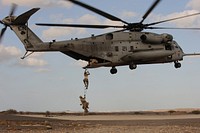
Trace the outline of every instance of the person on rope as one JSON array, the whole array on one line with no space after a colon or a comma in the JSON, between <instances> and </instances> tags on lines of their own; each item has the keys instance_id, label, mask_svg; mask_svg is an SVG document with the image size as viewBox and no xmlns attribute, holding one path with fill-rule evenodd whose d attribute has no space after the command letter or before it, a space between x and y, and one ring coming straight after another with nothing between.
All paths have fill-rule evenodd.
<instances>
[{"instance_id":1,"label":"person on rope","mask_svg":"<svg viewBox=\"0 0 200 133\"><path fill-rule=\"evenodd\" d=\"M89 70L88 72L86 68L84 72L84 77L83 81L86 88L87 90L88 88L89 83L88 76L90 75Z\"/></svg>"},{"instance_id":2,"label":"person on rope","mask_svg":"<svg viewBox=\"0 0 200 133\"><path fill-rule=\"evenodd\" d=\"M80 96L79 96L81 103L80 105L82 105L82 109L84 110L84 113L88 113L89 111L88 112L89 106L89 102L86 101L86 98L84 94L84 97Z\"/></svg>"}]
</instances>

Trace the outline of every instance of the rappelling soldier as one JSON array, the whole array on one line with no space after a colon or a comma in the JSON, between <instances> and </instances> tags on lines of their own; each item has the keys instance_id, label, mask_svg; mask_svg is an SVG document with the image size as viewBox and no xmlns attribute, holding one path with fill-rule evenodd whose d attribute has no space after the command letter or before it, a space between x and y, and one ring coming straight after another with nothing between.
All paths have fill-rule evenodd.
<instances>
[{"instance_id":1,"label":"rappelling soldier","mask_svg":"<svg viewBox=\"0 0 200 133\"><path fill-rule=\"evenodd\" d=\"M84 72L84 77L83 81L86 89L88 89L89 82L88 77L90 75L89 70L88 72L86 68Z\"/></svg>"},{"instance_id":2,"label":"rappelling soldier","mask_svg":"<svg viewBox=\"0 0 200 133\"><path fill-rule=\"evenodd\" d=\"M85 97L79 96L81 103L80 105L82 105L82 109L84 110L84 113L88 113L89 106L89 102L86 101L86 97L84 96Z\"/></svg>"}]
</instances>

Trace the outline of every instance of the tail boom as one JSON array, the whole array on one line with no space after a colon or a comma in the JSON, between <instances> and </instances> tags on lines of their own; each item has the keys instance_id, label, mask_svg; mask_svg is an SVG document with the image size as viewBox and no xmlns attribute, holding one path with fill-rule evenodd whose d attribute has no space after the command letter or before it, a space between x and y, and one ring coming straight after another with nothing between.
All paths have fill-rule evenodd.
<instances>
[{"instance_id":1,"label":"tail boom","mask_svg":"<svg viewBox=\"0 0 200 133\"><path fill-rule=\"evenodd\" d=\"M9 27L13 30L20 40L24 45L25 49L28 51L34 51L34 46L38 45L44 42L27 26L29 24L27 24L29 19L33 14L39 10L39 8L34 8L22 14L17 17L10 16L13 18L14 18L9 24L7 20L7 23ZM5 19L5 21L4 24L6 21ZM10 19L6 19L8 20Z\"/></svg>"}]
</instances>

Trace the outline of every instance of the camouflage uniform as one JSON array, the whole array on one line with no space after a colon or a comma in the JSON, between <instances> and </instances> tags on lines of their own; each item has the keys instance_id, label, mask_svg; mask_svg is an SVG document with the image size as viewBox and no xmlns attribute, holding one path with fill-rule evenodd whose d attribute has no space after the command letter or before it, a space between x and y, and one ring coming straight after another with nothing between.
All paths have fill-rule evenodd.
<instances>
[{"instance_id":1,"label":"camouflage uniform","mask_svg":"<svg viewBox=\"0 0 200 133\"><path fill-rule=\"evenodd\" d=\"M82 105L82 109L84 109L84 112L87 113L88 113L89 106L89 102L86 101L85 97L80 96L79 99L80 97L81 104L79 105Z\"/></svg>"},{"instance_id":2,"label":"camouflage uniform","mask_svg":"<svg viewBox=\"0 0 200 133\"><path fill-rule=\"evenodd\" d=\"M87 90L88 88L89 82L88 77L90 74L86 69L84 73L84 77L83 81L86 88Z\"/></svg>"}]
</instances>

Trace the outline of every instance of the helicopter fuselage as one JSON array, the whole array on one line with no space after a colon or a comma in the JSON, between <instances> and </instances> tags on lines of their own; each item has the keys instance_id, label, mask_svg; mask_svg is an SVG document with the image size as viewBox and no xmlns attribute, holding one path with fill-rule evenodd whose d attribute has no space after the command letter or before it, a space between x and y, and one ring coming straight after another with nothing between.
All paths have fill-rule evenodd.
<instances>
[{"instance_id":1,"label":"helicopter fuselage","mask_svg":"<svg viewBox=\"0 0 200 133\"><path fill-rule=\"evenodd\" d=\"M59 51L79 61L79 59L88 61L86 68L94 68L103 66L108 67L112 67L124 65L134 65L145 64L160 63L177 62L183 59L184 54L182 50L178 44L173 39L172 35L166 34L159 34L148 32L133 32L135 31L126 32L120 31L122 32L112 32L96 36L92 35L93 36L87 38L79 39L78 38L65 41L55 42L57 41L48 42L36 45L32 48L28 48L27 50L36 52L51 51Z\"/></svg>"},{"instance_id":2,"label":"helicopter fuselage","mask_svg":"<svg viewBox=\"0 0 200 133\"><path fill-rule=\"evenodd\" d=\"M30 16L36 12L39 8L35 8L17 17L13 17L13 19L6 17L2 22L7 25L13 30L24 45L26 51L35 52L43 52L58 51L73 58L77 60L84 60L88 62L88 65L83 68L95 68L104 66L105 67L111 67L113 68L109 71L113 74L117 73L116 65L117 66L129 65L129 69L136 69L137 65L144 64L166 63L173 62L175 63L175 67L177 68L181 67L181 63L177 62L183 59L184 54L180 46L173 40L173 36L169 34L164 33L162 34L158 34L150 32L132 31L119 31L111 32L95 36L94 34L89 37L80 39L77 38L64 41L58 41L54 40L50 42L43 42L26 24ZM22 59L26 58L26 53Z\"/></svg>"}]
</instances>

